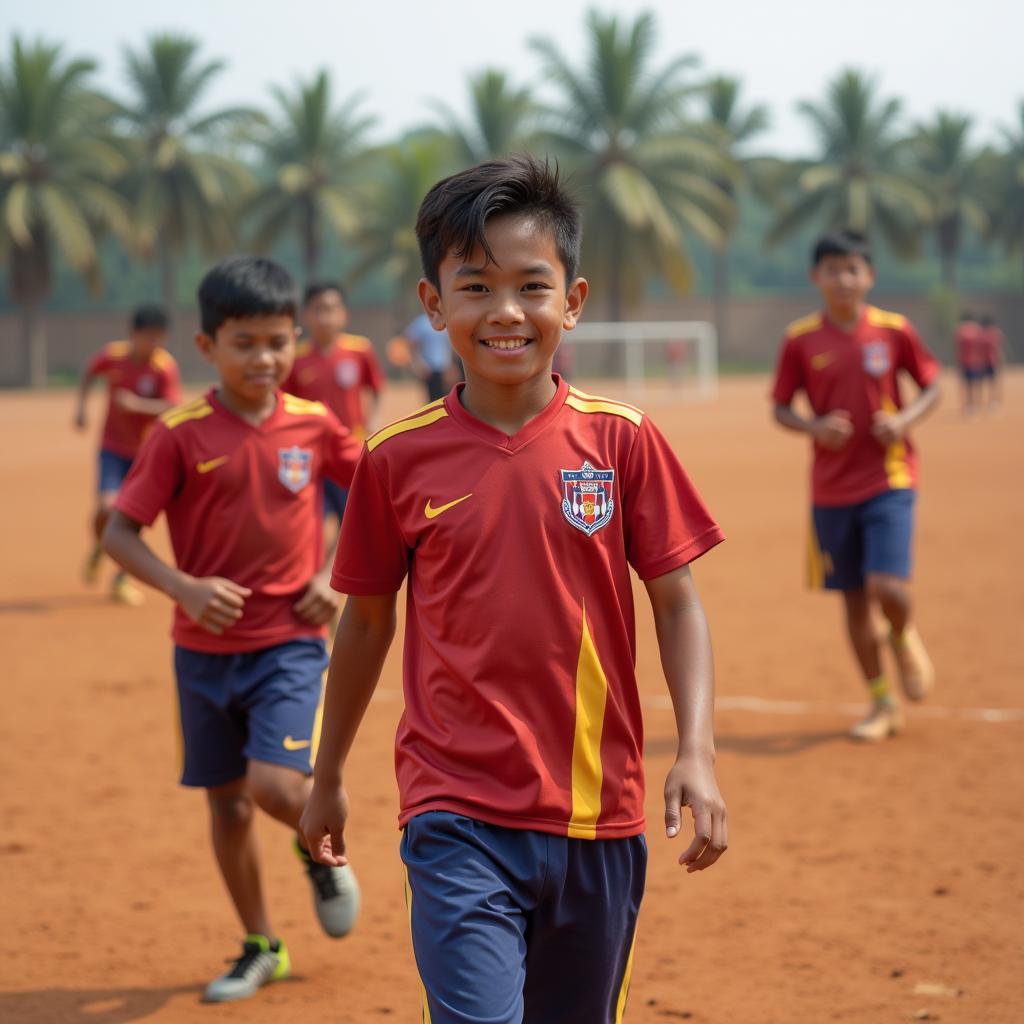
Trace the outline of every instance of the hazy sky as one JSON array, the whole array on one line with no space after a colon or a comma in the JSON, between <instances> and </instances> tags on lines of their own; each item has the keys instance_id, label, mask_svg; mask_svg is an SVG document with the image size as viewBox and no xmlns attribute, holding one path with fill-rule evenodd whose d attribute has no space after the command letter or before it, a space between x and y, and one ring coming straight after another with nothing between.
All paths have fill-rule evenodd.
<instances>
[{"instance_id":1,"label":"hazy sky","mask_svg":"<svg viewBox=\"0 0 1024 1024\"><path fill-rule=\"evenodd\" d=\"M535 81L538 65L527 44L532 36L552 38L574 64L584 55L583 12L593 6L630 15L646 9L656 13L659 27L658 63L685 51L699 55L703 72L723 72L741 77L748 101L767 102L773 114L773 129L763 137L763 147L791 154L806 150L811 140L794 107L796 99L821 97L826 82L848 64L877 74L884 94L903 98L908 122L925 118L940 106L969 113L978 119L977 141L994 137L999 123L1009 124L1024 93L1021 47L1024 36L1024 4L1010 0L979 0L941 5L932 0L855 0L841 3L818 0L618 0L613 4L583 0L516 0L512 3L460 0L183 0L154 3L137 0L2 0L0 35L7 38L11 31L63 41L69 53L92 55L103 63L101 82L115 92L122 86L121 47L161 28L198 35L208 55L226 58L229 66L210 93L209 103L265 103L268 83L286 83L321 66L330 67L339 97L358 90L367 94L366 109L379 117L379 138L430 118L429 97L442 99L460 111L465 108L465 73L487 66L500 66L526 85Z\"/></svg>"}]
</instances>

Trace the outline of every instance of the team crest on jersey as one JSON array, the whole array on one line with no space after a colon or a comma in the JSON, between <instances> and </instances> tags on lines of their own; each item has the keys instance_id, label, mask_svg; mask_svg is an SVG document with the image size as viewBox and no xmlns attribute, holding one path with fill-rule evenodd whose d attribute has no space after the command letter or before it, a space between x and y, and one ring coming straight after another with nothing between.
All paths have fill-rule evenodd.
<instances>
[{"instance_id":1,"label":"team crest on jersey","mask_svg":"<svg viewBox=\"0 0 1024 1024\"><path fill-rule=\"evenodd\" d=\"M138 378L136 386L137 393L142 396L151 396L155 395L157 382L155 377L147 374Z\"/></svg>"},{"instance_id":2,"label":"team crest on jersey","mask_svg":"<svg viewBox=\"0 0 1024 1024\"><path fill-rule=\"evenodd\" d=\"M358 383L359 375L359 370L357 365L352 361L347 359L340 362L336 365L335 372L336 381L339 386L343 388L352 388Z\"/></svg>"},{"instance_id":3,"label":"team crest on jersey","mask_svg":"<svg viewBox=\"0 0 1024 1024\"><path fill-rule=\"evenodd\" d=\"M311 480L312 451L294 446L289 449L279 449L279 481L293 493L299 493Z\"/></svg>"},{"instance_id":4,"label":"team crest on jersey","mask_svg":"<svg viewBox=\"0 0 1024 1024\"><path fill-rule=\"evenodd\" d=\"M891 355L888 343L879 339L866 343L863 350L863 365L865 372L874 377L882 377L891 370Z\"/></svg>"},{"instance_id":5,"label":"team crest on jersey","mask_svg":"<svg viewBox=\"0 0 1024 1024\"><path fill-rule=\"evenodd\" d=\"M613 497L614 470L595 469L589 462L585 461L579 470L560 470L563 495L562 510L565 517L570 524L590 536L609 522L614 511L615 503Z\"/></svg>"}]
</instances>

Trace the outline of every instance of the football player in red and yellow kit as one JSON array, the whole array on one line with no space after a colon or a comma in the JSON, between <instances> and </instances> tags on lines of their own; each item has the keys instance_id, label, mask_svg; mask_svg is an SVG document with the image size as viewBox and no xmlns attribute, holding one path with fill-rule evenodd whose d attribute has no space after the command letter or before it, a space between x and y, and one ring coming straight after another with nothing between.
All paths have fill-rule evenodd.
<instances>
[{"instance_id":1,"label":"football player in red and yellow kit","mask_svg":"<svg viewBox=\"0 0 1024 1024\"><path fill-rule=\"evenodd\" d=\"M824 310L792 323L786 332L772 394L776 421L786 428L812 436L812 515L809 567L811 585L843 592L849 636L872 699L867 717L852 728L851 736L863 740L882 740L903 728L903 714L882 667L871 608L877 606L889 625L889 638L905 695L920 701L933 686L934 670L913 621L909 585L914 507L918 475L917 457L907 431L938 401L940 366L906 317L867 305L866 298L876 278L867 241L855 232L840 231L824 236L813 249L811 277L823 297ZM901 372L910 377L920 391L907 405L898 384ZM811 407L810 417L792 408L792 401L803 390Z\"/></svg>"},{"instance_id":2,"label":"football player in red and yellow kit","mask_svg":"<svg viewBox=\"0 0 1024 1024\"><path fill-rule=\"evenodd\" d=\"M696 836L679 859L692 872L711 866L727 846L726 810L715 779L712 729L713 675L708 627L688 565L724 538L667 441L645 414L627 404L581 393L551 372L562 333L575 327L589 288L578 274L579 214L548 167L524 156L485 163L438 183L423 201L416 227L425 269L419 296L434 329L447 331L467 375L447 396L370 436L353 482L331 583L349 598L333 646L314 789L301 824L309 849L326 864L344 864L347 806L342 769L393 634L397 591L407 583L404 677L405 708L395 744L402 841L414 949L422 982L424 1020L585 1024L622 1019L646 864L642 725L635 673L635 630L630 568L646 583L679 732L678 756L666 782L665 827L670 838L681 832L681 805L691 806Z\"/></svg>"},{"instance_id":3,"label":"football player in red and yellow kit","mask_svg":"<svg viewBox=\"0 0 1024 1024\"><path fill-rule=\"evenodd\" d=\"M263 896L253 820L255 806L295 830L307 796L323 670L326 666L325 627L339 604L329 585L330 561L325 562L321 510L323 480L329 477L344 487L350 482L361 446L323 405L281 391L295 358L297 293L290 275L272 261L243 256L226 259L206 274L199 288L201 323L198 346L218 374L218 385L203 396L166 412L147 438L120 492L103 540L108 553L138 578L164 592L175 602L173 641L183 747L182 784L206 790L216 860L246 935L242 952L229 971L206 987L207 1001L239 1000L289 973L289 953L271 925ZM296 850L309 875L320 924L328 934L339 938L351 929L358 907L358 889L351 871L316 864L296 838ZM162 562L140 535L163 511L167 519L176 565Z\"/></svg>"},{"instance_id":4,"label":"football player in red and yellow kit","mask_svg":"<svg viewBox=\"0 0 1024 1024\"><path fill-rule=\"evenodd\" d=\"M98 577L102 555L100 541L115 499L145 436L158 416L181 400L180 381L176 360L164 347L168 329L168 316L160 306L144 305L134 311L128 340L110 342L90 360L81 378L74 421L77 430L87 429L86 400L90 388L97 378L106 377L108 384L108 405L99 449L97 496L92 526L95 543L85 565L84 580L92 585ZM112 593L115 600L127 604L138 604L142 593L132 585L122 570L115 575Z\"/></svg>"}]
</instances>

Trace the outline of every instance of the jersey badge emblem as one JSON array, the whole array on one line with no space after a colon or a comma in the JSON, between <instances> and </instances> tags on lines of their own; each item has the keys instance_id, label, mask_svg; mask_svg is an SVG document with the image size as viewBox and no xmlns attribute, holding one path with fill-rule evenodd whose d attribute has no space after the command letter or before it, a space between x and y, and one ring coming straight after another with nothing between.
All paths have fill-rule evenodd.
<instances>
[{"instance_id":1,"label":"jersey badge emblem","mask_svg":"<svg viewBox=\"0 0 1024 1024\"><path fill-rule=\"evenodd\" d=\"M865 372L874 377L879 378L888 373L891 367L891 356L888 343L881 340L875 340L865 344L863 351L863 367Z\"/></svg>"},{"instance_id":2,"label":"jersey badge emblem","mask_svg":"<svg viewBox=\"0 0 1024 1024\"><path fill-rule=\"evenodd\" d=\"M294 446L288 449L279 449L279 480L287 488L294 493L299 493L311 480L312 451Z\"/></svg>"},{"instance_id":3,"label":"jersey badge emblem","mask_svg":"<svg viewBox=\"0 0 1024 1024\"><path fill-rule=\"evenodd\" d=\"M610 522L615 506L613 495L614 470L595 469L589 462L585 461L579 470L560 470L562 489L562 511L567 521L589 537Z\"/></svg>"}]
</instances>

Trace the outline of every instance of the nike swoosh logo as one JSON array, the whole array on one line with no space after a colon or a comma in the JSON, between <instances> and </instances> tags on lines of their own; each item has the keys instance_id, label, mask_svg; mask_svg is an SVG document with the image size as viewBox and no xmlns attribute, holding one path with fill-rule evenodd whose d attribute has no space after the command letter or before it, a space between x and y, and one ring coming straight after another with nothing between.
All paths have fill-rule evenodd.
<instances>
[{"instance_id":1,"label":"nike swoosh logo","mask_svg":"<svg viewBox=\"0 0 1024 1024\"><path fill-rule=\"evenodd\" d=\"M210 460L198 462L195 467L200 474L205 474L227 462L230 456L221 456Z\"/></svg>"},{"instance_id":2,"label":"nike swoosh logo","mask_svg":"<svg viewBox=\"0 0 1024 1024\"><path fill-rule=\"evenodd\" d=\"M289 734L283 741L284 748L289 751L296 751L311 747L311 740L295 740Z\"/></svg>"},{"instance_id":3,"label":"nike swoosh logo","mask_svg":"<svg viewBox=\"0 0 1024 1024\"><path fill-rule=\"evenodd\" d=\"M433 519L455 506L473 496L471 491L471 493L438 507L432 507L430 499L427 500L424 510L424 513L427 519Z\"/></svg>"},{"instance_id":4,"label":"nike swoosh logo","mask_svg":"<svg viewBox=\"0 0 1024 1024\"><path fill-rule=\"evenodd\" d=\"M821 369L828 365L834 360L835 356L833 352L824 352L813 356L811 360L811 365L812 369Z\"/></svg>"}]
</instances>

